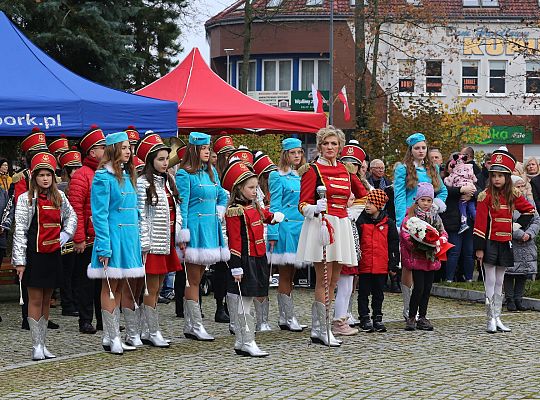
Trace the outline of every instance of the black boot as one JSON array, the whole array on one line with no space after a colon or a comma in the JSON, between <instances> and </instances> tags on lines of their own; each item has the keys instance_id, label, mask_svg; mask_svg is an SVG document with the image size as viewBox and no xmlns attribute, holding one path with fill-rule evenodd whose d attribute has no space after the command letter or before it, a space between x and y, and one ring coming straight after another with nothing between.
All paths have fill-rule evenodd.
<instances>
[{"instance_id":1,"label":"black boot","mask_svg":"<svg viewBox=\"0 0 540 400\"><path fill-rule=\"evenodd\" d=\"M59 325L49 320L47 325L48 329L59 329Z\"/></svg>"},{"instance_id":2,"label":"black boot","mask_svg":"<svg viewBox=\"0 0 540 400\"><path fill-rule=\"evenodd\" d=\"M374 328L370 318L368 314L367 316L361 316L360 325L360 329L365 332L369 333L374 332Z\"/></svg>"},{"instance_id":3,"label":"black boot","mask_svg":"<svg viewBox=\"0 0 540 400\"><path fill-rule=\"evenodd\" d=\"M517 311L517 308L513 298L507 298L506 305L507 309L509 312L513 312Z\"/></svg>"},{"instance_id":4,"label":"black boot","mask_svg":"<svg viewBox=\"0 0 540 400\"><path fill-rule=\"evenodd\" d=\"M396 274L390 277L391 281L390 290L391 293L401 293L401 289L400 285L399 278L398 274Z\"/></svg>"},{"instance_id":5,"label":"black boot","mask_svg":"<svg viewBox=\"0 0 540 400\"><path fill-rule=\"evenodd\" d=\"M516 309L519 311L527 311L530 309L522 305L522 299L515 299L514 301Z\"/></svg>"},{"instance_id":6,"label":"black boot","mask_svg":"<svg viewBox=\"0 0 540 400\"><path fill-rule=\"evenodd\" d=\"M387 329L382 321L382 315L375 315L377 316L373 316L373 329L377 332L385 332L388 330Z\"/></svg>"},{"instance_id":7,"label":"black boot","mask_svg":"<svg viewBox=\"0 0 540 400\"><path fill-rule=\"evenodd\" d=\"M225 308L222 299L216 299L216 303L215 322L222 323L229 323L230 319L226 312L225 313Z\"/></svg>"}]
</instances>

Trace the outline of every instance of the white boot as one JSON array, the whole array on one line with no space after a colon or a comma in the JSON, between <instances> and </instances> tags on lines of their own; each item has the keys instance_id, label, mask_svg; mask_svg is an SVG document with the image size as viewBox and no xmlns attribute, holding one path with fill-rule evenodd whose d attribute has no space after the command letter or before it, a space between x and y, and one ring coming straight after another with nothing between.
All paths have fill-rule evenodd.
<instances>
[{"instance_id":1,"label":"white boot","mask_svg":"<svg viewBox=\"0 0 540 400\"><path fill-rule=\"evenodd\" d=\"M125 324L125 343L132 346L138 347L143 346L140 335L140 321L141 313L139 308L132 310L128 308L123 308L122 311L124 316Z\"/></svg>"},{"instance_id":2,"label":"white boot","mask_svg":"<svg viewBox=\"0 0 540 400\"><path fill-rule=\"evenodd\" d=\"M316 301L312 304L313 323L311 337L312 342L321 344L332 347L341 347L341 342L335 339L329 325L327 330L326 308L324 304Z\"/></svg>"},{"instance_id":3,"label":"white boot","mask_svg":"<svg viewBox=\"0 0 540 400\"><path fill-rule=\"evenodd\" d=\"M403 316L406 322L409 318L409 307L412 291L412 287L409 288L409 287L403 284L401 287L402 291L403 305Z\"/></svg>"},{"instance_id":4,"label":"white boot","mask_svg":"<svg viewBox=\"0 0 540 400\"><path fill-rule=\"evenodd\" d=\"M238 324L239 328L236 333L237 339L240 339L242 344L240 350L235 350L237 354L245 356L258 357L265 357L269 355L269 353L261 350L258 346L255 341L255 327L254 318L250 314L246 313L245 318L243 314L242 315L238 314Z\"/></svg>"},{"instance_id":5,"label":"white boot","mask_svg":"<svg viewBox=\"0 0 540 400\"><path fill-rule=\"evenodd\" d=\"M122 342L120 336L119 325L117 325L115 316L114 314L118 308L117 308L112 312L114 313L110 313L102 308L103 329L107 336L109 350L111 354L115 354L122 355L123 353ZM105 338L104 336L103 345L105 349Z\"/></svg>"},{"instance_id":6,"label":"white boot","mask_svg":"<svg viewBox=\"0 0 540 400\"><path fill-rule=\"evenodd\" d=\"M511 329L505 326L502 321L500 317L501 317L502 311L503 296L501 295L494 295L494 316L497 330L503 332L511 332Z\"/></svg>"},{"instance_id":7,"label":"white boot","mask_svg":"<svg viewBox=\"0 0 540 400\"><path fill-rule=\"evenodd\" d=\"M233 333L236 337L234 348L237 353L237 355L242 346L242 339L238 319L244 316L239 314L239 302L240 296L232 293L227 293L227 305L229 312L230 320L229 327L229 331Z\"/></svg>"},{"instance_id":8,"label":"white boot","mask_svg":"<svg viewBox=\"0 0 540 400\"><path fill-rule=\"evenodd\" d=\"M152 346L159 347L169 347L169 343L164 339L159 329L159 318L157 308L153 308L149 306L143 304L142 307L144 317L147 322L149 330L149 341Z\"/></svg>"},{"instance_id":9,"label":"white boot","mask_svg":"<svg viewBox=\"0 0 540 400\"><path fill-rule=\"evenodd\" d=\"M46 343L46 339L48 326L48 319L47 321L43 315L38 322L40 324L41 336L41 342L43 346L43 353L46 359L49 359L56 358L56 356L50 352L47 348L45 344Z\"/></svg>"},{"instance_id":10,"label":"white boot","mask_svg":"<svg viewBox=\"0 0 540 400\"><path fill-rule=\"evenodd\" d=\"M214 337L207 333L203 325L202 321L201 310L198 302L191 300L186 299L184 305L185 322L184 329L184 334L187 338L202 341L213 341Z\"/></svg>"},{"instance_id":11,"label":"white boot","mask_svg":"<svg viewBox=\"0 0 540 400\"><path fill-rule=\"evenodd\" d=\"M277 294L279 313L279 326L281 330L287 330L296 332L300 332L307 326L299 324L294 311L294 304L292 294L289 296L285 294L279 293Z\"/></svg>"},{"instance_id":12,"label":"white boot","mask_svg":"<svg viewBox=\"0 0 540 400\"><path fill-rule=\"evenodd\" d=\"M41 327L39 322L34 320L33 318L27 317L28 322L30 330L32 341L32 360L35 361L44 360L45 356L43 350L43 346L41 332Z\"/></svg>"},{"instance_id":13,"label":"white boot","mask_svg":"<svg viewBox=\"0 0 540 400\"><path fill-rule=\"evenodd\" d=\"M255 297L254 301L256 318L257 318L256 331L261 332L271 331L272 330L270 326L268 321L269 313L269 300L267 297L263 302L259 302Z\"/></svg>"},{"instance_id":14,"label":"white boot","mask_svg":"<svg viewBox=\"0 0 540 400\"><path fill-rule=\"evenodd\" d=\"M486 313L487 321L486 332L491 333L495 333L497 332L497 328L496 321L494 315L495 315L494 306L494 301L493 297L491 299L487 298L486 299Z\"/></svg>"}]
</instances>

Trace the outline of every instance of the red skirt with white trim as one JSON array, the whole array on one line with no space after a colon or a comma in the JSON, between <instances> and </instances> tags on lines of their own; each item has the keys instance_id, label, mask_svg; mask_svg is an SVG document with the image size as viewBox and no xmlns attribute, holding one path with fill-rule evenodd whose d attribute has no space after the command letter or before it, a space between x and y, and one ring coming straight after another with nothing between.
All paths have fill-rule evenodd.
<instances>
[{"instance_id":1,"label":"red skirt with white trim","mask_svg":"<svg viewBox=\"0 0 540 400\"><path fill-rule=\"evenodd\" d=\"M163 275L172 272L181 271L182 267L175 248L174 242L175 241L171 240L171 246L169 255L161 254L148 254L146 260L145 268L147 274L159 275Z\"/></svg>"}]
</instances>

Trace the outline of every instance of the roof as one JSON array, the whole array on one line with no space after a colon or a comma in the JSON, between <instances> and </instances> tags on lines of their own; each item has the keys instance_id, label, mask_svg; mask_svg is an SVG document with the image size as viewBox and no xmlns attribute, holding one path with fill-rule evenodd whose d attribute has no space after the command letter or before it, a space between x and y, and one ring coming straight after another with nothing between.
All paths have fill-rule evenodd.
<instances>
[{"instance_id":1,"label":"roof","mask_svg":"<svg viewBox=\"0 0 540 400\"><path fill-rule=\"evenodd\" d=\"M463 0L421 0L421 6L414 6L406 0L388 0L380 4L380 14L389 17L398 14L409 14L416 9L436 18L447 18L453 20L486 18L540 20L540 8L538 0L498 0L499 6L493 7L463 7ZM306 5L307 0L282 0L280 7L268 7L269 0L253 0L253 7L261 19L327 19L330 13L330 2L326 0L322 1L322 5L312 6ZM226 23L243 23L244 9L244 0L240 0L208 20L206 24L207 29L215 25ZM350 18L354 17L354 6L350 5L351 0L334 0L334 14L336 19ZM368 11L369 6L365 6Z\"/></svg>"},{"instance_id":2,"label":"roof","mask_svg":"<svg viewBox=\"0 0 540 400\"><path fill-rule=\"evenodd\" d=\"M245 133L252 130L267 133L314 133L326 125L326 114L318 113L286 111L260 102L248 96L229 85L211 70L202 57L198 49L194 48L179 65L166 75L136 92L143 95L160 99L178 101L178 113L177 120L178 128L183 132L188 132L194 129L201 130L216 134L223 130L229 133Z\"/></svg>"},{"instance_id":3,"label":"roof","mask_svg":"<svg viewBox=\"0 0 540 400\"><path fill-rule=\"evenodd\" d=\"M93 124L97 124L108 133L122 130L131 125L135 125L140 131L153 130L169 136L177 134L175 121L177 104L173 102L160 101L108 88L90 81L70 71L58 63L37 47L0 11L0 53L5 61L0 66L0 135L13 136L25 136L36 125L48 135L79 136Z\"/></svg>"}]
</instances>

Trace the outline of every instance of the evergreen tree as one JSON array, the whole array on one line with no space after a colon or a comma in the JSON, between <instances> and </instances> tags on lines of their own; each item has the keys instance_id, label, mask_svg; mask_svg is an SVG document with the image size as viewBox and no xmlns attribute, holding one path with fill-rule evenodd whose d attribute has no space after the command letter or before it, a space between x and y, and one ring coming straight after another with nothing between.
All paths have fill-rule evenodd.
<instances>
[{"instance_id":1,"label":"evergreen tree","mask_svg":"<svg viewBox=\"0 0 540 400\"><path fill-rule=\"evenodd\" d=\"M10 0L0 0L0 7L20 28L33 42L64 66L90 80L112 87L129 90L140 88L168 72L175 63L174 58L181 49L178 39L181 33L177 21L188 0L123 0L119 1L49 0L45 1L25 0L14 2Z\"/></svg>"}]
</instances>

